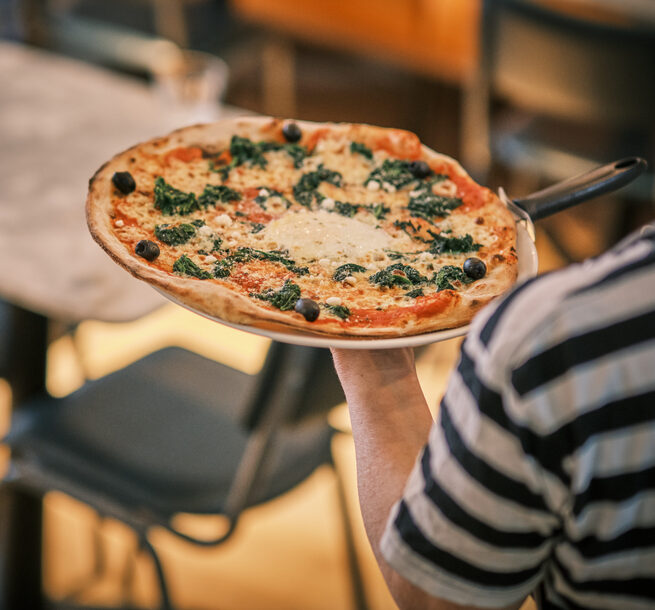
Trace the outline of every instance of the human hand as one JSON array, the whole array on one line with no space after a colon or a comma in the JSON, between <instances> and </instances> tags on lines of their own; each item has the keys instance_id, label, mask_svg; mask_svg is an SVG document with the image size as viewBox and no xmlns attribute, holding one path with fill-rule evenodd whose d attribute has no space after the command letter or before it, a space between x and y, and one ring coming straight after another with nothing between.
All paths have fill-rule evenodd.
<instances>
[{"instance_id":1,"label":"human hand","mask_svg":"<svg viewBox=\"0 0 655 610\"><path fill-rule=\"evenodd\" d=\"M345 349L331 348L336 371L343 384L367 382L372 383L379 381L385 384L390 383L414 374L415 370L414 352L412 348L406 348L375 350Z\"/></svg>"}]
</instances>

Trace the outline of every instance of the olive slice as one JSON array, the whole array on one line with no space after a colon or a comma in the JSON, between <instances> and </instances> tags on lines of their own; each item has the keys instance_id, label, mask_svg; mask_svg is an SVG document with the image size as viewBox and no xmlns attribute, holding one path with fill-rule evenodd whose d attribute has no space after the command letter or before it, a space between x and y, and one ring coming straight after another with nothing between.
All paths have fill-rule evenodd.
<instances>
[{"instance_id":1,"label":"olive slice","mask_svg":"<svg viewBox=\"0 0 655 610\"><path fill-rule=\"evenodd\" d=\"M417 161L412 161L409 165L409 170L413 176L420 179L428 177L432 172L432 171L428 164L424 161L420 160L415 160Z\"/></svg>"},{"instance_id":2,"label":"olive slice","mask_svg":"<svg viewBox=\"0 0 655 610\"><path fill-rule=\"evenodd\" d=\"M302 132L300 128L296 123L292 122L288 122L284 124L282 129L282 133L284 137L287 141L291 143L295 143L299 141L302 136Z\"/></svg>"},{"instance_id":3,"label":"olive slice","mask_svg":"<svg viewBox=\"0 0 655 610\"><path fill-rule=\"evenodd\" d=\"M155 260L159 256L160 252L158 245L151 241L147 240L141 240L136 244L135 249L135 253L139 256L150 262Z\"/></svg>"},{"instance_id":4,"label":"olive slice","mask_svg":"<svg viewBox=\"0 0 655 610\"><path fill-rule=\"evenodd\" d=\"M311 299L307 298L300 298L295 302L294 310L304 316L307 321L312 322L318 318L320 311L319 305Z\"/></svg>"},{"instance_id":5,"label":"olive slice","mask_svg":"<svg viewBox=\"0 0 655 610\"><path fill-rule=\"evenodd\" d=\"M136 187L135 181L130 172L125 171L123 172L115 172L112 177L112 182L119 191L124 194L128 194L134 191Z\"/></svg>"},{"instance_id":6,"label":"olive slice","mask_svg":"<svg viewBox=\"0 0 655 610\"><path fill-rule=\"evenodd\" d=\"M485 276L487 270L486 265L481 259L475 257L471 257L466 259L463 265L463 270L467 276L475 280L480 279Z\"/></svg>"}]
</instances>

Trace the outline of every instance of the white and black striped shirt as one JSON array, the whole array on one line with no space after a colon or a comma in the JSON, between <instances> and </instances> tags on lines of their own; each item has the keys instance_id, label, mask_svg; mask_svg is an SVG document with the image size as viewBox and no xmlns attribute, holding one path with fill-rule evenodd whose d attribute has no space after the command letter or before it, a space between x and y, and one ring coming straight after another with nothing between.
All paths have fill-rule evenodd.
<instances>
[{"instance_id":1,"label":"white and black striped shirt","mask_svg":"<svg viewBox=\"0 0 655 610\"><path fill-rule=\"evenodd\" d=\"M459 603L487 607L508 605L534 592L541 608L599 608L642 609L655 607L655 230L649 228L601 257L524 283L506 298L478 315L463 346L459 364L452 376L429 440L418 460L402 498L394 508L382 540L383 555L398 572L432 595Z\"/></svg>"}]
</instances>

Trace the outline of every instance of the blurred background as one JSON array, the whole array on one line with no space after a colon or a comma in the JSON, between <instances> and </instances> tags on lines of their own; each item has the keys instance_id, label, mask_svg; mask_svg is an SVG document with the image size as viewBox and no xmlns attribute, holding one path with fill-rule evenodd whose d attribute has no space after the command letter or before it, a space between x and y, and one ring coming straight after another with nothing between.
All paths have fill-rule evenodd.
<instances>
[{"instance_id":1,"label":"blurred background","mask_svg":"<svg viewBox=\"0 0 655 610\"><path fill-rule=\"evenodd\" d=\"M4 454L7 486L3 498L1 595L8 610L41 607L40 581L49 607L160 607L158 572L137 527L94 500L99 490L85 487L66 461L67 484L55 485L54 458L70 448L68 420L48 419L50 413L89 413L98 427L107 398L120 400L115 384L128 387L130 371L143 380L142 361L175 347L219 366L230 387L238 382L267 389L271 341L210 322L170 304L114 266L87 236L83 216L86 182L101 163L127 146L185 124L252 113L311 120L360 122L410 129L434 150L456 157L480 183L519 197L606 162L637 154L653 162L655 90L655 4L648 0L177 0L0 0L0 298L0 397L5 431L17 427ZM321 402L320 416L331 429L331 457L273 497L244 511L233 534L219 546L203 548L180 539L159 526L151 532L175 607L213 610L394 608L373 560L359 518L347 414L332 380L316 383L315 396L297 390L297 380L278 390L303 404ZM653 183L650 171L627 188L540 221L536 231L541 273L597 255L653 217ZM419 374L430 404L436 406L457 356L458 338L419 351ZM120 479L130 461L120 462L127 430L119 423L100 429L74 428L107 451L100 456L80 448L76 460L97 464ZM213 516L184 516L186 529L211 537L216 525ZM334 492L342 484L352 546L342 534L343 508ZM244 435L262 432L251 416ZM206 386L204 397L216 398L222 387ZM330 362L319 356L317 367L325 373ZM137 425L157 429L154 421L139 421Z\"/></svg>"}]
</instances>

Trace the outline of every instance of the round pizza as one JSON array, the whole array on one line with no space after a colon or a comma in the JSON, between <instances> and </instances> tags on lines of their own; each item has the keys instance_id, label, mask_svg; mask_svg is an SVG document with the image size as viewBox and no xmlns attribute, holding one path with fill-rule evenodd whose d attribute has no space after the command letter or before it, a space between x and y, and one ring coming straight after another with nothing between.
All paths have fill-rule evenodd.
<instances>
[{"instance_id":1,"label":"round pizza","mask_svg":"<svg viewBox=\"0 0 655 610\"><path fill-rule=\"evenodd\" d=\"M91 178L87 207L88 224L95 239L124 268L188 307L225 322L265 329L288 329L342 336L396 337L457 327L468 323L478 309L513 285L517 275L516 228L513 216L493 192L475 183L455 160L424 147L417 136L407 131L360 124L303 122L263 117L244 117L183 128L166 136L137 145L110 160Z\"/></svg>"}]
</instances>

